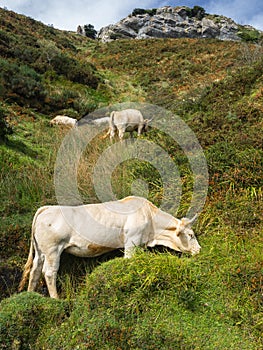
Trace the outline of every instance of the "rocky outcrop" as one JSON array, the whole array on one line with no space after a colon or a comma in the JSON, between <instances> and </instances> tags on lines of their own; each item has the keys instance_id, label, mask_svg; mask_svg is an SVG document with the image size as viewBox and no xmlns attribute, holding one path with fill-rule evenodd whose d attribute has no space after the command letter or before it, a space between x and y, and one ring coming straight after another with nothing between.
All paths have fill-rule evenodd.
<instances>
[{"instance_id":1,"label":"rocky outcrop","mask_svg":"<svg viewBox=\"0 0 263 350\"><path fill-rule=\"evenodd\" d=\"M104 42L120 39L126 39L165 38L180 38L184 37L193 38L215 38L223 40L241 41L240 37L238 35L239 27L232 19L222 16L212 15L196 13L194 16L189 7L176 7L166 6L156 10L153 15L146 12L142 14L132 14L115 24L104 27L99 31L98 36L99 39Z\"/></svg>"}]
</instances>

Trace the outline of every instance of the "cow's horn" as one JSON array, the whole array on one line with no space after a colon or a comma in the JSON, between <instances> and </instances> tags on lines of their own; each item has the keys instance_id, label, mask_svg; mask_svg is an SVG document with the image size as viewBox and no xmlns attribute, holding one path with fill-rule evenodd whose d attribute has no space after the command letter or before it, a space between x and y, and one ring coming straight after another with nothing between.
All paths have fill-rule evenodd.
<instances>
[{"instance_id":1,"label":"cow's horn","mask_svg":"<svg viewBox=\"0 0 263 350\"><path fill-rule=\"evenodd\" d=\"M191 220L190 218L188 224L192 224L197 218L198 217L198 213L197 212Z\"/></svg>"}]
</instances>

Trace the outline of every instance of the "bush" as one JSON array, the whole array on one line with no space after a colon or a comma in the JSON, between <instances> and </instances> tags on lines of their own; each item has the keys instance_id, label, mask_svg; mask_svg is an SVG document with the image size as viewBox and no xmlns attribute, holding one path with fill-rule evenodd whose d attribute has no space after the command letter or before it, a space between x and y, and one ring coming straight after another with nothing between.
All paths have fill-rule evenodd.
<instances>
[{"instance_id":1,"label":"bush","mask_svg":"<svg viewBox=\"0 0 263 350\"><path fill-rule=\"evenodd\" d=\"M135 8L132 13L132 16L136 16L139 15L147 13L146 12L146 10L144 9L139 8Z\"/></svg>"},{"instance_id":2,"label":"bush","mask_svg":"<svg viewBox=\"0 0 263 350\"><path fill-rule=\"evenodd\" d=\"M85 64L73 59L70 57L63 54L59 54L54 57L51 62L51 65L57 74L63 75L73 82L79 83L87 85L92 88L96 89L98 85L99 81L98 77L96 75L96 69L89 63L85 63Z\"/></svg>"},{"instance_id":3,"label":"bush","mask_svg":"<svg viewBox=\"0 0 263 350\"><path fill-rule=\"evenodd\" d=\"M187 8L186 11L187 11L187 15L191 18L191 17L195 17L199 19L200 20L204 17L206 13L204 8L203 8L199 6L195 6L192 8Z\"/></svg>"},{"instance_id":4,"label":"bush","mask_svg":"<svg viewBox=\"0 0 263 350\"><path fill-rule=\"evenodd\" d=\"M10 51L9 46L10 41L12 40L10 34L9 34L2 30L0 30L0 43L1 55L2 57L6 57L10 56Z\"/></svg>"},{"instance_id":5,"label":"bush","mask_svg":"<svg viewBox=\"0 0 263 350\"><path fill-rule=\"evenodd\" d=\"M238 35L244 42L251 42L255 43L262 39L262 34L257 30L253 28L250 28L252 29L243 26L239 26L239 30Z\"/></svg>"},{"instance_id":6,"label":"bush","mask_svg":"<svg viewBox=\"0 0 263 350\"><path fill-rule=\"evenodd\" d=\"M94 26L90 24L86 25L84 25L84 28L85 36L90 37L88 38L94 39L96 38L97 32L94 28Z\"/></svg>"},{"instance_id":7,"label":"bush","mask_svg":"<svg viewBox=\"0 0 263 350\"><path fill-rule=\"evenodd\" d=\"M135 8L132 13L132 16L135 16L145 14L149 14L150 16L154 16L156 13L157 9L147 9L149 10L139 8Z\"/></svg>"},{"instance_id":8,"label":"bush","mask_svg":"<svg viewBox=\"0 0 263 350\"><path fill-rule=\"evenodd\" d=\"M8 123L6 119L7 119L7 117L5 109L0 105L0 140L6 140L7 135L11 134L13 132L11 127Z\"/></svg>"},{"instance_id":9,"label":"bush","mask_svg":"<svg viewBox=\"0 0 263 350\"><path fill-rule=\"evenodd\" d=\"M3 88L1 92L2 97L5 98L11 97L16 100L16 96L20 96L23 100L23 101L31 99L30 100L34 105L34 100L42 101L45 95L45 90L41 80L41 76L35 72L35 70L25 65L19 65L15 63L12 63L4 59L0 59L0 65L1 69L0 74L0 80L2 83Z\"/></svg>"},{"instance_id":10,"label":"bush","mask_svg":"<svg viewBox=\"0 0 263 350\"><path fill-rule=\"evenodd\" d=\"M36 293L30 293L24 292L2 301L0 305L1 312L0 317L0 349L14 349L27 350L35 347L36 340L40 332L44 332L51 326L61 323L66 316L66 308L67 304L65 302L43 297Z\"/></svg>"}]
</instances>

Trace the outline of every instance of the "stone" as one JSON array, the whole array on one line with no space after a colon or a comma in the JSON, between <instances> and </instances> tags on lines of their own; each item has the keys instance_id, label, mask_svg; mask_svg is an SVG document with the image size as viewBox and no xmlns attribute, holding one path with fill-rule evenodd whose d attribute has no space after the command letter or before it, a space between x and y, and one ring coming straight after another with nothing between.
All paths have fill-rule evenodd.
<instances>
[{"instance_id":1,"label":"stone","mask_svg":"<svg viewBox=\"0 0 263 350\"><path fill-rule=\"evenodd\" d=\"M201 16L197 14L197 17L193 16L190 8L185 6L171 7L173 6L164 6L156 10L155 14L152 15L148 13L128 16L117 23L101 28L98 34L98 39L104 42L120 39L134 39L157 38L181 38L185 37L190 38L214 38L224 40L240 41L239 32L239 27L231 18L215 15L210 15L205 13Z\"/></svg>"}]
</instances>

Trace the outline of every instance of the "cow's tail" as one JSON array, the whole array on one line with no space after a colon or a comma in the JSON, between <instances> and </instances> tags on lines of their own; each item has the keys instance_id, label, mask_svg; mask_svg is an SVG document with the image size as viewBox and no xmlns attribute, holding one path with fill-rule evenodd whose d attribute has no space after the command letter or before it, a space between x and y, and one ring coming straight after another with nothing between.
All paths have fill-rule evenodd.
<instances>
[{"instance_id":1,"label":"cow's tail","mask_svg":"<svg viewBox=\"0 0 263 350\"><path fill-rule=\"evenodd\" d=\"M112 111L110 114L109 123L110 127L114 127L114 119L115 111Z\"/></svg>"},{"instance_id":2,"label":"cow's tail","mask_svg":"<svg viewBox=\"0 0 263 350\"><path fill-rule=\"evenodd\" d=\"M109 129L106 134L101 137L103 139L104 139L111 133L111 129L115 130L116 128L115 124L114 123L114 117L115 111L113 111L110 113L109 122Z\"/></svg>"},{"instance_id":3,"label":"cow's tail","mask_svg":"<svg viewBox=\"0 0 263 350\"><path fill-rule=\"evenodd\" d=\"M22 276L18 289L19 292L23 290L29 274L33 263L34 247L33 240L34 242L35 227L35 223L37 218L39 214L43 212L48 207L42 207L38 209L33 219L31 233L31 240L29 253L27 261L24 267L23 273Z\"/></svg>"},{"instance_id":4,"label":"cow's tail","mask_svg":"<svg viewBox=\"0 0 263 350\"><path fill-rule=\"evenodd\" d=\"M106 134L101 137L101 139L103 139L107 138L107 137L110 133L110 129L109 129Z\"/></svg>"}]
</instances>

